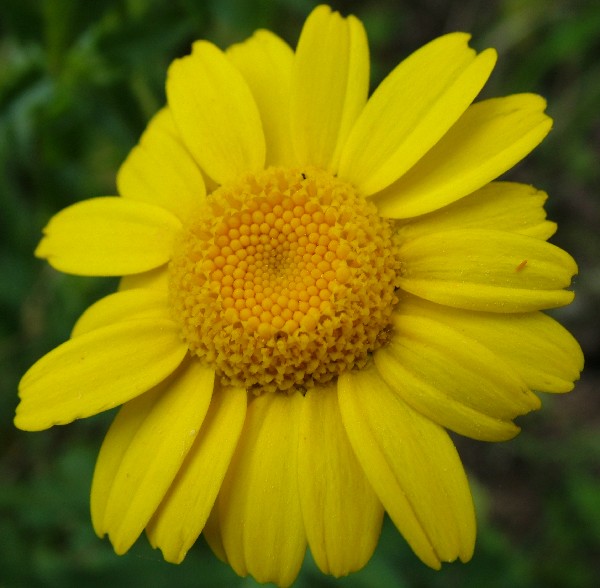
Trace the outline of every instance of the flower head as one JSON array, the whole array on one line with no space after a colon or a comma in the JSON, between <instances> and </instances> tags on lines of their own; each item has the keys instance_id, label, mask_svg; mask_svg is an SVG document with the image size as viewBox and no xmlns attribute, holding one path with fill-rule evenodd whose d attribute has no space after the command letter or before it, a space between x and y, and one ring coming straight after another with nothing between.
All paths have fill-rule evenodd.
<instances>
[{"instance_id":1,"label":"flower head","mask_svg":"<svg viewBox=\"0 0 600 588\"><path fill-rule=\"evenodd\" d=\"M76 323L71 339L41 358L22 378L16 426L37 431L122 405L100 450L92 485L91 508L95 532L108 535L117 553L125 553L143 531L169 562L181 562L200 534L237 573L286 586L294 582L308 544L319 568L338 577L363 567L374 551L385 510L419 558L429 566L472 557L475 537L474 510L465 474L447 429L482 441L511 439L519 430L512 419L541 406L536 392L568 392L582 369L581 349L565 329L540 311L570 303L574 294L566 289L577 268L570 255L546 241L556 230L543 211L546 195L530 186L494 180L529 153L551 129L543 98L528 93L472 103L490 75L497 56L491 48L476 55L463 32L440 37L406 58L368 98L369 65L366 35L360 22L320 6L308 17L295 52L267 30L224 52L202 40L168 69L167 106L156 115L118 173L119 196L96 198L70 206L52 218L35 253L60 271L82 275L123 276L119 291L93 304Z\"/></svg>"}]
</instances>

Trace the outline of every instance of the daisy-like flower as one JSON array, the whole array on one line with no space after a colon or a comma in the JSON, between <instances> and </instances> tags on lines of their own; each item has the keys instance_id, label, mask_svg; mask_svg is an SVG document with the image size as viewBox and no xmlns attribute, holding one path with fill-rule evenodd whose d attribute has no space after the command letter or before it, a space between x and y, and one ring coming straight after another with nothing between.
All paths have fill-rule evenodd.
<instances>
[{"instance_id":1,"label":"daisy-like flower","mask_svg":"<svg viewBox=\"0 0 600 588\"><path fill-rule=\"evenodd\" d=\"M468 48L468 34L454 33L435 39L399 64L368 99L369 69L367 39L361 22L320 6L308 17L295 52L277 36L264 30L224 52L202 40L168 69L167 106L156 115L118 173L119 196L95 198L68 207L50 220L36 254L61 271L80 275L123 276L119 291L93 304L76 323L71 339L41 358L22 378L16 426L35 431L121 406L98 456L91 492L92 521L98 536L108 535L117 553L126 553L143 531L169 562L180 562L202 532L215 553L238 573L287 587L296 577L308 545L320 570L340 577L364 566L375 549L385 511L419 558L430 567L473 556L476 519L465 473L446 429L481 441L511 439L519 430L512 419L541 406L536 392L568 392L582 369L581 349L565 329L540 311L570 303L574 293L565 289L578 268L567 253L546 241L557 228L544 214L545 194L526 184L492 181L528 154L552 128L541 97L527 93L472 103L493 69L497 53Z\"/></svg>"}]
</instances>

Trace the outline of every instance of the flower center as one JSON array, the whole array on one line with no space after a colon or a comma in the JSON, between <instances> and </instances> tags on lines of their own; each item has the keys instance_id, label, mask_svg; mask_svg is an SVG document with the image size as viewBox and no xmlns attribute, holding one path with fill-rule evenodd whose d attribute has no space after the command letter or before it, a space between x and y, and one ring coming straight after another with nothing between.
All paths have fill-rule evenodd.
<instances>
[{"instance_id":1,"label":"flower center","mask_svg":"<svg viewBox=\"0 0 600 588\"><path fill-rule=\"evenodd\" d=\"M392 221L378 217L376 206L358 194L351 185L317 169L298 170L270 168L260 173L248 175L234 185L222 186L208 197L206 206L183 230L170 265L170 300L175 319L181 324L183 337L193 354L214 366L223 384L244 387L255 392L304 390L330 381L346 370L364 367L373 351L385 343L389 337L391 314L397 299L395 294L400 265Z\"/></svg>"}]
</instances>

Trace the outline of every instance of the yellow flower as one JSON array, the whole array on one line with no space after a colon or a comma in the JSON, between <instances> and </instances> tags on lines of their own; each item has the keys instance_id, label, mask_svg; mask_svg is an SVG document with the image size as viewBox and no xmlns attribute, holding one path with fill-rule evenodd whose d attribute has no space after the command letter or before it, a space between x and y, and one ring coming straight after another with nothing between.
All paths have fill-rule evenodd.
<instances>
[{"instance_id":1,"label":"yellow flower","mask_svg":"<svg viewBox=\"0 0 600 588\"><path fill-rule=\"evenodd\" d=\"M168 69L168 105L156 115L118 173L119 197L96 198L68 207L50 220L36 254L61 271L82 275L123 276L119 291L92 305L77 322L70 340L41 358L22 378L16 426L36 431L122 405L102 445L92 485L92 520L98 536L108 535L117 553L125 553L143 531L169 562L180 562L202 532L216 554L240 574L286 586L294 582L308 545L322 572L341 576L365 566L377 543L385 510L421 561L436 569L443 561L470 560L475 540L474 511L465 473L446 429L480 440L506 440L519 432L512 419L541 406L536 392L568 392L583 366L581 350L569 333L540 310L568 304L574 295L565 289L578 269L570 255L546 241L557 228L544 217L545 194L528 185L493 181L529 153L551 129L543 98L527 93L472 103L490 75L497 55L491 48L476 55L463 32L439 37L400 63L368 99L369 70L367 39L361 22L320 6L308 17L295 52L274 34L264 30L224 52L202 40Z\"/></svg>"}]
</instances>

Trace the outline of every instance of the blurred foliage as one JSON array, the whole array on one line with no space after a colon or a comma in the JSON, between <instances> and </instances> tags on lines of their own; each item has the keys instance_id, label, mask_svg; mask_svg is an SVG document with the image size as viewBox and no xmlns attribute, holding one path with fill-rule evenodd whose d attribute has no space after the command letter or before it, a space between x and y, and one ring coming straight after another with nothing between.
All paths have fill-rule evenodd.
<instances>
[{"instance_id":1,"label":"blurred foliage","mask_svg":"<svg viewBox=\"0 0 600 588\"><path fill-rule=\"evenodd\" d=\"M115 192L115 172L153 113L165 102L164 77L170 61L188 52L192 40L205 37L223 47L243 39L259 26L273 29L294 45L304 18L315 3L310 0L94 0L2 0L0 11L0 363L0 588L125 586L255 586L254 581L238 578L199 541L182 566L169 565L141 539L129 555L119 558L93 534L88 511L89 488L95 457L112 413L33 435L15 430L12 424L18 380L31 363L67 337L76 317L93 301L114 289L115 281L62 276L31 256L49 215L77 200ZM339 582L319 575L309 555L296 586L396 587L596 587L600 557L600 400L593 390L599 385L600 201L597 193L600 173L600 4L594 0L407 0L333 1L334 8L359 15L368 29L372 50L374 86L404 56L437 35L454 30L470 31L476 48L495 46L501 58L483 96L532 91L547 97L556 128L541 147L508 175L549 191L548 213L560 226L555 241L575 255L580 263L576 303L557 313L584 345L588 367L574 394L545 400L542 412L520 419L525 431L512 442L492 445L456 439L470 473L479 519L479 537L475 556L469 565L453 564L435 573L418 562L390 523L386 522L378 550L365 570Z\"/></svg>"}]
</instances>

